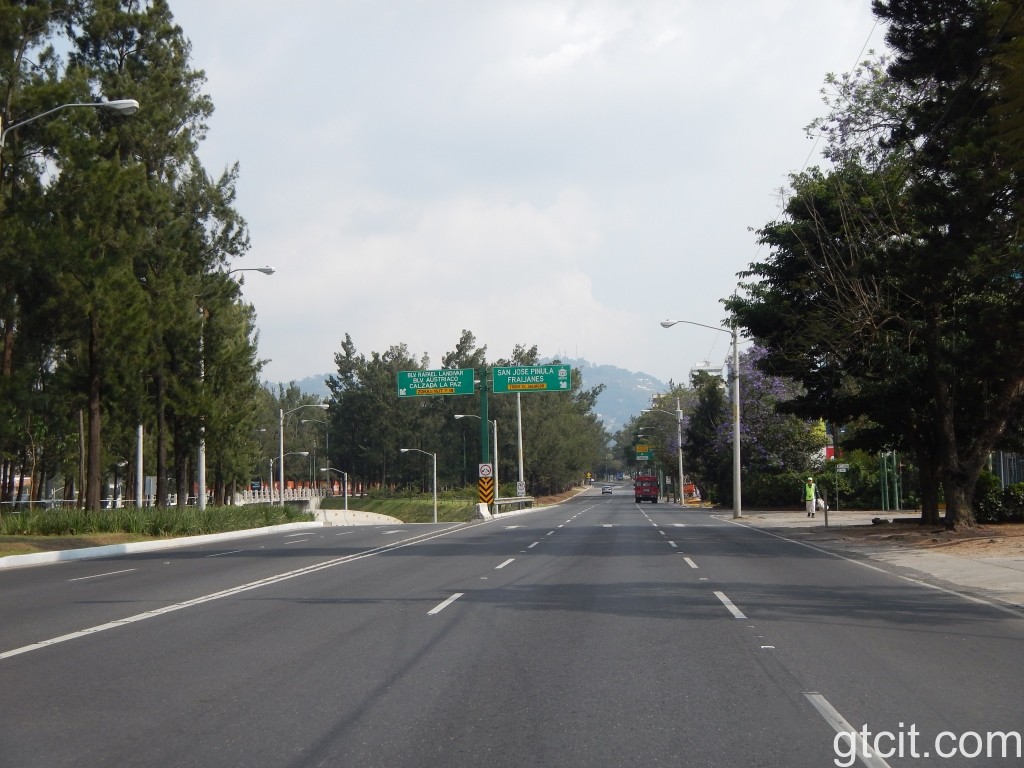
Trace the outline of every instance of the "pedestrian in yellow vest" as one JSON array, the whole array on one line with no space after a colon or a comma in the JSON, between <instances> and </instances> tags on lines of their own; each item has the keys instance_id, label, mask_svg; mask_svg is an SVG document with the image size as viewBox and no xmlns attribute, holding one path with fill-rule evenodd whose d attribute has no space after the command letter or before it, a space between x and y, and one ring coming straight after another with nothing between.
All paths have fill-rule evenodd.
<instances>
[{"instance_id":1,"label":"pedestrian in yellow vest","mask_svg":"<svg viewBox=\"0 0 1024 768\"><path fill-rule=\"evenodd\" d=\"M817 494L816 486L813 477L808 477L804 487L804 497L806 508L807 516L812 518L815 517L815 509Z\"/></svg>"}]
</instances>

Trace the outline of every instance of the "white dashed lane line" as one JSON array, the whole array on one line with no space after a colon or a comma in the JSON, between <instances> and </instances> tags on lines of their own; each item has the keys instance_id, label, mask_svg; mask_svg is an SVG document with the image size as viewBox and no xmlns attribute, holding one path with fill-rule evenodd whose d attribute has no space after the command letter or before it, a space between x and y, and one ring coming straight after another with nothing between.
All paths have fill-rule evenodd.
<instances>
[{"instance_id":1,"label":"white dashed lane line","mask_svg":"<svg viewBox=\"0 0 1024 768\"><path fill-rule=\"evenodd\" d=\"M715 590L714 594L730 612L736 619L745 619L747 618L732 602L724 593Z\"/></svg>"},{"instance_id":2,"label":"white dashed lane line","mask_svg":"<svg viewBox=\"0 0 1024 768\"><path fill-rule=\"evenodd\" d=\"M459 598L465 594L463 593L454 593L454 594L438 605L429 611L427 615L435 615L441 612Z\"/></svg>"}]
</instances>

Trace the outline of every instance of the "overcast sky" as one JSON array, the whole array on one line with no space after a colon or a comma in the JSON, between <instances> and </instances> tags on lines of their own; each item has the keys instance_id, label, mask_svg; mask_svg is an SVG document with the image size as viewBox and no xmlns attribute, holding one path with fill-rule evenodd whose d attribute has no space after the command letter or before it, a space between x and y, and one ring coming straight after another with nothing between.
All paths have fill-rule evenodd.
<instances>
[{"instance_id":1,"label":"overcast sky","mask_svg":"<svg viewBox=\"0 0 1024 768\"><path fill-rule=\"evenodd\" d=\"M778 191L817 149L802 128L825 110L819 93L826 73L850 71L867 48L882 49L884 28L875 26L868 0L371 0L169 0L216 108L201 155L213 175L237 160L241 167L237 208L248 221L253 248L235 267L274 266L275 276L244 272L246 297L256 308L266 380L287 381L335 371L334 358L346 331L364 355L402 342L436 366L467 328L493 359L510 356L515 344L537 345L542 356L570 356L686 382L690 367L706 359L718 364L728 356L728 335L690 326L661 329L659 320L682 319L718 326L726 316L719 300L734 291L738 272L759 256L753 231L779 214Z\"/></svg>"}]
</instances>

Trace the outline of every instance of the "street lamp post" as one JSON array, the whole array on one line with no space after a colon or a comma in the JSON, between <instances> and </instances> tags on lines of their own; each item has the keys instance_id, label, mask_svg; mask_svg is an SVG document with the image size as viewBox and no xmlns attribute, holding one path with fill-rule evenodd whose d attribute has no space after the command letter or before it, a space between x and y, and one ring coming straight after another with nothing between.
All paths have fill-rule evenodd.
<instances>
[{"instance_id":1,"label":"street lamp post","mask_svg":"<svg viewBox=\"0 0 1024 768\"><path fill-rule=\"evenodd\" d=\"M197 465L198 485L197 506L200 511L204 510L206 505L206 457L205 424L200 424L200 440ZM200 335L200 377L201 383L205 378L205 371L203 341L203 329L205 325L205 311L202 318L203 324ZM224 274L229 275L236 272L256 271L269 275L273 274L275 270L270 266L255 268L241 268L229 270Z\"/></svg>"},{"instance_id":2,"label":"street lamp post","mask_svg":"<svg viewBox=\"0 0 1024 768\"><path fill-rule=\"evenodd\" d=\"M309 422L322 424L325 428L325 460L329 463L330 459L329 452L329 426L327 420L313 419L301 419L299 423L307 423Z\"/></svg>"},{"instance_id":3,"label":"street lamp post","mask_svg":"<svg viewBox=\"0 0 1024 768\"><path fill-rule=\"evenodd\" d=\"M0 152L4 147L8 133L56 112L64 109L80 107L109 109L120 114L131 115L139 110L139 102L133 99L122 99L113 101L72 103L63 104L21 121L10 125L0 131Z\"/></svg>"},{"instance_id":4,"label":"street lamp post","mask_svg":"<svg viewBox=\"0 0 1024 768\"><path fill-rule=\"evenodd\" d=\"M271 505L273 504L273 490L272 486L273 474L273 467L274 461L279 461L279 471L284 463L283 459L287 456L298 455L309 457L309 451L295 451L283 454L278 457L272 457L270 460L270 469L271 487L270 489ZM280 505L284 506L283 497L283 483L280 493ZM281 470L281 475L283 478L283 470Z\"/></svg>"},{"instance_id":5,"label":"street lamp post","mask_svg":"<svg viewBox=\"0 0 1024 768\"><path fill-rule=\"evenodd\" d=\"M433 466L433 482L432 486L433 504L433 520L435 524L438 522L437 501L437 454L413 448L401 448L400 453L415 452L432 457Z\"/></svg>"},{"instance_id":6,"label":"street lamp post","mask_svg":"<svg viewBox=\"0 0 1024 768\"><path fill-rule=\"evenodd\" d=\"M656 408L644 409L640 412L645 413L654 411L677 417L677 448L679 487L677 490L677 497L682 505L685 506L685 485L683 463L682 432L682 424L683 420L682 411L677 397L677 409L675 414L665 410Z\"/></svg>"},{"instance_id":7,"label":"street lamp post","mask_svg":"<svg viewBox=\"0 0 1024 768\"><path fill-rule=\"evenodd\" d=\"M494 454L493 474L495 489L495 497L497 497L499 488L498 459L498 421L489 419L487 421L493 426ZM481 417L474 414L455 414L454 419L461 419L466 417L479 419ZM521 457L520 459L520 468L521 466Z\"/></svg>"},{"instance_id":8,"label":"street lamp post","mask_svg":"<svg viewBox=\"0 0 1024 768\"><path fill-rule=\"evenodd\" d=\"M686 320L665 320L660 323L662 327L668 328L681 323L707 328L720 332L731 334L733 353L732 373L733 387L733 474L734 519L742 517L741 488L740 407L739 363L737 323L733 322L730 330Z\"/></svg>"},{"instance_id":9,"label":"street lamp post","mask_svg":"<svg viewBox=\"0 0 1024 768\"><path fill-rule=\"evenodd\" d=\"M279 486L280 506L284 506L284 444L284 418L288 415L304 408L312 407L326 409L329 407L327 403L316 403L314 404L304 404L284 412L284 408L279 409L279 465L278 469L279 475Z\"/></svg>"},{"instance_id":10,"label":"street lamp post","mask_svg":"<svg viewBox=\"0 0 1024 768\"><path fill-rule=\"evenodd\" d=\"M344 471L331 467L321 467L319 471L324 472L334 471L343 476L343 486L344 506L344 510L348 512L348 473Z\"/></svg>"}]
</instances>

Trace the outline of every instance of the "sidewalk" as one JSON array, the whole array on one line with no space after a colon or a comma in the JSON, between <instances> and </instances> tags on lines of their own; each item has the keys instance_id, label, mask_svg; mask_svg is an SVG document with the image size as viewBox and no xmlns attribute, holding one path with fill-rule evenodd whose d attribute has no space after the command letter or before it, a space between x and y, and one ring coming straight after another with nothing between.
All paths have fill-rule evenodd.
<instances>
[{"instance_id":1,"label":"sidewalk","mask_svg":"<svg viewBox=\"0 0 1024 768\"><path fill-rule=\"evenodd\" d=\"M857 560L864 560L891 573L1013 609L1015 615L1024 616L1024 526L983 526L969 532L955 533L945 531L939 526L923 526L916 522L892 522L877 525L871 524L874 518L891 521L896 517L906 521L916 516L913 512L829 512L827 528L821 511L812 520L803 512L759 511L746 512L737 522ZM732 520L731 514L720 514L720 518Z\"/></svg>"}]
</instances>

